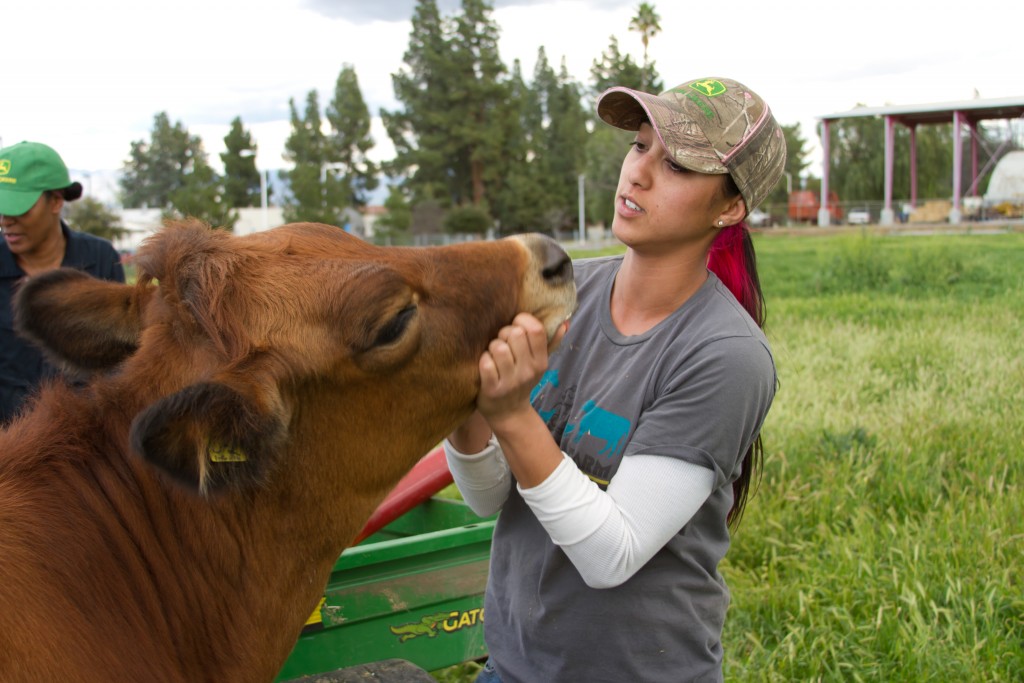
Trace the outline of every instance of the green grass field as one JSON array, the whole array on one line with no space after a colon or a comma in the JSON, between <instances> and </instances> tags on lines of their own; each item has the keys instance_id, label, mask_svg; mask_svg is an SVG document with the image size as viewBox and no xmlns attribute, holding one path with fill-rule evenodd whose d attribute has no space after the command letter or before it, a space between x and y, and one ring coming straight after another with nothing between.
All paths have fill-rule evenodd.
<instances>
[{"instance_id":1,"label":"green grass field","mask_svg":"<svg viewBox=\"0 0 1024 683\"><path fill-rule=\"evenodd\" d=\"M725 631L727 681L1020 681L1024 679L1024 239L1021 233L912 236L875 236L864 234L783 236L768 233L757 237L760 270L768 304L768 336L772 342L781 385L764 429L765 470L722 570L734 596ZM434 674L441 681L472 680L469 667Z\"/></svg>"}]
</instances>

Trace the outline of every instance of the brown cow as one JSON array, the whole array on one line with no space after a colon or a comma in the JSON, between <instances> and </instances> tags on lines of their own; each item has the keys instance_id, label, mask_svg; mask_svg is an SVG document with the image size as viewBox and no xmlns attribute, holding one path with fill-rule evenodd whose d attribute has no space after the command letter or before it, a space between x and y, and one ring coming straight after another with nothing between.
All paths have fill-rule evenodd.
<instances>
[{"instance_id":1,"label":"brown cow","mask_svg":"<svg viewBox=\"0 0 1024 683\"><path fill-rule=\"evenodd\" d=\"M326 225L296 224L240 238L197 224L171 225L148 241L138 254L139 284L132 286L98 281L73 271L53 271L26 282L17 298L20 329L68 367L93 373L86 387L46 386L22 418L0 433L0 681L19 681L269 681L275 677L321 593L333 563L380 501L410 467L471 411L479 380L477 362L489 339L521 309L536 313L553 332L576 304L570 261L553 241L536 236L435 248L377 248Z\"/></svg>"}]
</instances>

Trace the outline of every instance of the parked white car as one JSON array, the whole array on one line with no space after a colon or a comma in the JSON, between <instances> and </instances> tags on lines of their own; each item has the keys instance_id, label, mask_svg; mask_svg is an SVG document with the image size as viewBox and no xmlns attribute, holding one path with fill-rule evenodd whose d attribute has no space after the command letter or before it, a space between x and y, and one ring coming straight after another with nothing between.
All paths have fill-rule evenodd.
<instances>
[{"instance_id":1,"label":"parked white car","mask_svg":"<svg viewBox=\"0 0 1024 683\"><path fill-rule=\"evenodd\" d=\"M870 212L865 209L856 209L849 212L847 218L849 224L854 225L862 225L869 224L871 221Z\"/></svg>"},{"instance_id":2,"label":"parked white car","mask_svg":"<svg viewBox=\"0 0 1024 683\"><path fill-rule=\"evenodd\" d=\"M752 227L769 227L771 224L771 216L759 209L756 209L751 212L747 218L747 223Z\"/></svg>"}]
</instances>

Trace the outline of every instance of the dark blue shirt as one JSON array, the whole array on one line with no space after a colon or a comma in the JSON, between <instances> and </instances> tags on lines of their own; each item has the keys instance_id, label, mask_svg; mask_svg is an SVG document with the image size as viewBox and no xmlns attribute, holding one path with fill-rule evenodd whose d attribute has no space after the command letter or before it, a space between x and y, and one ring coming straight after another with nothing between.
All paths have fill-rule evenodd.
<instances>
[{"instance_id":1,"label":"dark blue shirt","mask_svg":"<svg viewBox=\"0 0 1024 683\"><path fill-rule=\"evenodd\" d=\"M12 299L17 287L26 275L17 264L5 241L0 238L0 425L6 424L17 412L26 398L43 379L58 374L57 370L45 360L42 354L35 346L15 334L13 327ZM60 221L66 244L62 267L76 268L98 278L120 282L125 282L125 275L117 252L109 241L92 235L71 230L65 222Z\"/></svg>"}]
</instances>

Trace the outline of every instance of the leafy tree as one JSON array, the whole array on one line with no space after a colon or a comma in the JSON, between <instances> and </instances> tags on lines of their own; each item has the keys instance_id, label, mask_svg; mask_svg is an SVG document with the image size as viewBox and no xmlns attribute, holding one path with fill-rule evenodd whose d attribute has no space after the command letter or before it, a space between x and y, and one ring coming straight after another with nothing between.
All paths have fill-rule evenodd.
<instances>
[{"instance_id":1,"label":"leafy tree","mask_svg":"<svg viewBox=\"0 0 1024 683\"><path fill-rule=\"evenodd\" d=\"M598 94L613 86L620 86L635 89L645 90L645 83L649 83L651 91L660 92L662 88L660 80L651 64L648 71L636 64L628 54L624 55L620 51L617 38L613 34L610 38L609 45L598 59L592 63L591 72L593 92Z\"/></svg>"},{"instance_id":2,"label":"leafy tree","mask_svg":"<svg viewBox=\"0 0 1024 683\"><path fill-rule=\"evenodd\" d=\"M308 93L304 112L300 115L293 99L289 101L292 130L285 144L285 159L294 164L292 170L281 173L289 183L292 195L285 201L284 218L288 221L310 221L342 226L346 222L345 211L365 206L370 192L378 186L378 167L366 156L375 143L370 135L371 118L358 85L358 80L352 65L345 64L339 74L333 97L326 110L329 133L324 133L318 94L315 90Z\"/></svg>"},{"instance_id":3,"label":"leafy tree","mask_svg":"<svg viewBox=\"0 0 1024 683\"><path fill-rule=\"evenodd\" d=\"M283 216L286 222L307 221L337 225L340 221L340 211L347 206L340 192L328 195L326 191L327 162L327 141L322 129L318 93L313 89L307 95L304 113L300 117L293 98L289 100L290 115L292 130L285 144L284 158L294 164L292 170L281 173L289 184L291 192L284 204Z\"/></svg>"},{"instance_id":4,"label":"leafy tree","mask_svg":"<svg viewBox=\"0 0 1024 683\"><path fill-rule=\"evenodd\" d=\"M342 195L336 202L340 206L364 207L368 203L369 193L377 188L379 167L366 156L375 143L370 133L371 117L362 95L354 68L345 63L336 82L334 96L327 108L326 117L331 126L331 134L325 139L327 160L339 173L326 176L328 197L333 197L339 191Z\"/></svg>"},{"instance_id":5,"label":"leafy tree","mask_svg":"<svg viewBox=\"0 0 1024 683\"><path fill-rule=\"evenodd\" d=\"M433 0L420 0L414 11L409 45L404 55L404 68L391 76L396 100L403 102L404 108L391 112L381 110L382 120L396 150L395 158L385 166L389 175L403 177L413 203L447 195L447 164L454 154L454 145L447 127L446 112L450 113L452 104L446 79L449 75L448 55L449 49L445 25Z\"/></svg>"},{"instance_id":6,"label":"leafy tree","mask_svg":"<svg viewBox=\"0 0 1024 683\"><path fill-rule=\"evenodd\" d=\"M640 33L644 51L641 84L640 90L647 90L647 84L654 81L648 77L653 65L649 62L648 55L649 40L661 31L660 22L660 17L655 10L652 4L642 2L637 9L637 13L630 22L629 29Z\"/></svg>"},{"instance_id":7,"label":"leafy tree","mask_svg":"<svg viewBox=\"0 0 1024 683\"><path fill-rule=\"evenodd\" d=\"M552 232L575 224L578 204L577 179L584 169L588 117L581 104L580 85L572 80L564 63L558 74L551 68L543 47L538 50L533 82L529 85L523 81L520 61L514 61L511 76L504 82L508 95L504 106L495 112L496 124L504 131L500 165L496 162L493 167L502 169L502 177L490 185L489 204L502 233L533 231Z\"/></svg>"},{"instance_id":8,"label":"leafy tree","mask_svg":"<svg viewBox=\"0 0 1024 683\"><path fill-rule=\"evenodd\" d=\"M803 136L800 124L780 125L786 141L787 157L783 175L779 182L763 203L762 209L780 219L785 216L788 209L788 197L787 188L794 190L799 189L798 183L809 163L807 159L808 152L807 141ZM787 182L786 174L790 174Z\"/></svg>"},{"instance_id":9,"label":"leafy tree","mask_svg":"<svg viewBox=\"0 0 1024 683\"><path fill-rule=\"evenodd\" d=\"M578 204L578 177L585 171L588 114L582 108L580 86L571 79L564 61L557 76L549 64L542 48L536 66L533 87L544 125L535 134L534 156L546 182L545 186L548 197L546 216L547 227L555 231L570 228L577 222Z\"/></svg>"},{"instance_id":10,"label":"leafy tree","mask_svg":"<svg viewBox=\"0 0 1024 683\"><path fill-rule=\"evenodd\" d=\"M252 207L261 205L261 193L260 172L257 168L256 161L257 147L249 131L245 130L240 116L232 120L230 130L224 139L225 151L219 155L224 165L224 200L230 207Z\"/></svg>"},{"instance_id":11,"label":"leafy tree","mask_svg":"<svg viewBox=\"0 0 1024 683\"><path fill-rule=\"evenodd\" d=\"M110 210L99 201L90 197L86 197L77 201L65 203L65 211L68 222L77 230L101 237L108 240L113 240L130 232L120 224L120 218L118 214Z\"/></svg>"},{"instance_id":12,"label":"leafy tree","mask_svg":"<svg viewBox=\"0 0 1024 683\"><path fill-rule=\"evenodd\" d=\"M136 141L131 144L131 157L125 164L121 182L123 204L128 207L149 206L162 208L165 216L190 216L229 230L237 219L221 197L223 190L220 179L209 167L200 137L190 135L180 121L172 125L165 111L155 116L150 142Z\"/></svg>"},{"instance_id":13,"label":"leafy tree","mask_svg":"<svg viewBox=\"0 0 1024 683\"><path fill-rule=\"evenodd\" d=\"M491 194L491 207L502 233L507 234L542 230L544 226L544 214L549 200L546 179L535 151L541 144L540 137L543 127L542 107L538 101L536 91L523 80L520 61L515 59L507 85L509 90L506 106L495 114L505 119L503 124L507 130L518 130L520 134L511 134L505 137L503 154L506 170L502 180ZM543 52L542 47L538 53L538 63Z\"/></svg>"},{"instance_id":14,"label":"leafy tree","mask_svg":"<svg viewBox=\"0 0 1024 683\"><path fill-rule=\"evenodd\" d=\"M166 112L156 113L150 141L140 140L131 143L130 159L125 162L121 179L122 202L125 207L169 207L171 193L183 184L184 175L192 166L194 160L203 156L202 144L199 138L191 136L180 121L172 125Z\"/></svg>"},{"instance_id":15,"label":"leafy tree","mask_svg":"<svg viewBox=\"0 0 1024 683\"><path fill-rule=\"evenodd\" d=\"M843 202L877 200L883 196L884 162L883 128L881 119L873 117L841 119L831 127L832 142L831 147L832 153L830 177L830 186Z\"/></svg>"},{"instance_id":16,"label":"leafy tree","mask_svg":"<svg viewBox=\"0 0 1024 683\"><path fill-rule=\"evenodd\" d=\"M488 212L482 207L475 205L457 207L447 212L442 222L445 231L450 234L474 234L483 235L492 226L493 221Z\"/></svg>"},{"instance_id":17,"label":"leafy tree","mask_svg":"<svg viewBox=\"0 0 1024 683\"><path fill-rule=\"evenodd\" d=\"M498 45L499 29L490 16L493 8L482 0L463 0L461 14L456 17L455 30L450 43L458 77L455 83L465 89L462 93L464 110L454 116L455 132L462 144L461 155L469 172L470 201L479 208L486 202L486 187L500 178L502 140L509 132L502 129L493 114L505 105L508 90L502 79L507 71L499 56Z\"/></svg>"},{"instance_id":18,"label":"leafy tree","mask_svg":"<svg viewBox=\"0 0 1024 683\"><path fill-rule=\"evenodd\" d=\"M196 159L190 172L184 176L183 184L171 193L171 206L164 211L164 218L173 218L194 217L204 221L213 227L231 231L238 219L238 213L222 199L222 188L216 174L203 157Z\"/></svg>"},{"instance_id":19,"label":"leafy tree","mask_svg":"<svg viewBox=\"0 0 1024 683\"><path fill-rule=\"evenodd\" d=\"M394 241L403 241L410 231L412 220L412 211L403 190L398 184L389 186L389 193L384 205L386 213L379 218L375 224L374 228L377 237L387 243Z\"/></svg>"},{"instance_id":20,"label":"leafy tree","mask_svg":"<svg viewBox=\"0 0 1024 683\"><path fill-rule=\"evenodd\" d=\"M463 0L461 13L448 21L441 18L435 0L420 0L414 12L409 46L405 54L405 67L392 77L395 96L404 106L401 111L380 112L397 154L387 168L389 175L403 178L413 204L433 200L442 208L471 205L487 209L492 191L501 182L506 168L502 154L509 131L503 127L509 119L499 114L507 104L509 90L503 78L505 68L497 54L498 29L490 17L491 7L482 0Z\"/></svg>"},{"instance_id":21,"label":"leafy tree","mask_svg":"<svg viewBox=\"0 0 1024 683\"><path fill-rule=\"evenodd\" d=\"M614 203L622 162L629 148L630 142L635 139L635 133L615 128L602 122L597 122L588 139L586 149L586 169L585 198L588 221L610 227L614 216Z\"/></svg>"}]
</instances>

